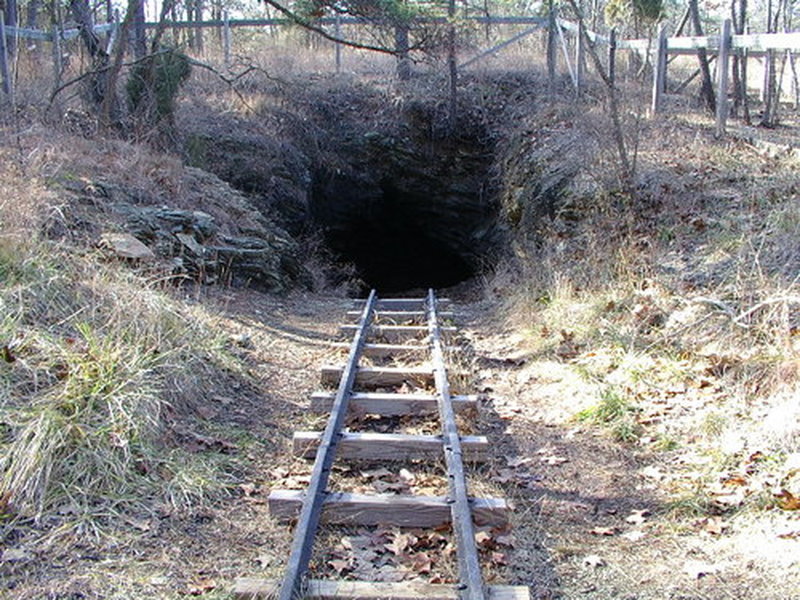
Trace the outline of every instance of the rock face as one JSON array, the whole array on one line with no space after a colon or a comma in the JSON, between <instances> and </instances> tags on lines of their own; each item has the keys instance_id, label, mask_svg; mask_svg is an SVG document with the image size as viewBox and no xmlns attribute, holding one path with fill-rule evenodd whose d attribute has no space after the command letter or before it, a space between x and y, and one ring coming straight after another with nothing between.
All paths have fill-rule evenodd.
<instances>
[{"instance_id":1,"label":"rock face","mask_svg":"<svg viewBox=\"0 0 800 600\"><path fill-rule=\"evenodd\" d=\"M200 120L186 120L183 126L186 130L186 153L191 164L214 174L235 188L247 194L254 206L264 214L268 215L294 235L300 232L308 220L309 195L311 180L310 160L294 146L273 136L274 132L265 132L258 122L219 115L212 115Z\"/></svg>"},{"instance_id":2,"label":"rock face","mask_svg":"<svg viewBox=\"0 0 800 600\"><path fill-rule=\"evenodd\" d=\"M197 281L249 286L271 292L282 292L297 284L306 284L310 278L301 263L297 244L291 235L253 207L246 197L215 176L199 169L186 167L174 189L180 194L173 197L150 197L138 190L109 181L97 181L86 184L63 186L77 196L77 206L90 204L95 208L104 207L108 222L101 225L104 234L97 234L99 245L108 249L112 255L125 258L153 258L161 268L173 274L183 274Z\"/></svg>"}]
</instances>

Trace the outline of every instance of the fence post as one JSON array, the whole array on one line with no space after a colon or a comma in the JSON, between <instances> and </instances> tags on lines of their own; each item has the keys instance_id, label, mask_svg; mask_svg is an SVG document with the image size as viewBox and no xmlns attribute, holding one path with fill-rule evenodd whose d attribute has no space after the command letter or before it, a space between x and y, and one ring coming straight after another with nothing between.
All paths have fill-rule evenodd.
<instances>
[{"instance_id":1,"label":"fence post","mask_svg":"<svg viewBox=\"0 0 800 600\"><path fill-rule=\"evenodd\" d=\"M335 44L335 68L337 74L341 72L341 44L337 42ZM338 10L335 14L335 20L334 33L337 40L341 38L341 18Z\"/></svg>"},{"instance_id":2,"label":"fence post","mask_svg":"<svg viewBox=\"0 0 800 600\"><path fill-rule=\"evenodd\" d=\"M2 88L4 93L10 97L13 92L13 88L8 61L7 42L5 24L5 18L2 10L0 13L0 77L2 77Z\"/></svg>"},{"instance_id":3,"label":"fence post","mask_svg":"<svg viewBox=\"0 0 800 600\"><path fill-rule=\"evenodd\" d=\"M411 66L408 54L409 50L409 31L407 25L397 25L395 28L395 49L397 53L397 59L396 72L399 80L404 81L409 79L411 75Z\"/></svg>"},{"instance_id":4,"label":"fence post","mask_svg":"<svg viewBox=\"0 0 800 600\"><path fill-rule=\"evenodd\" d=\"M667 42L666 27L662 24L659 28L656 49L656 55L654 63L654 70L651 109L651 114L654 115L660 111L661 106L665 89L667 61Z\"/></svg>"},{"instance_id":5,"label":"fence post","mask_svg":"<svg viewBox=\"0 0 800 600\"><path fill-rule=\"evenodd\" d=\"M718 62L718 84L716 124L716 134L719 138L724 135L728 111L728 75L730 58L731 38L731 20L726 18L723 22L720 36Z\"/></svg>"},{"instance_id":6,"label":"fence post","mask_svg":"<svg viewBox=\"0 0 800 600\"><path fill-rule=\"evenodd\" d=\"M585 29L582 21L580 21L576 33L575 58L575 93L576 97L580 97L583 85L585 62L585 54L584 35Z\"/></svg>"},{"instance_id":7,"label":"fence post","mask_svg":"<svg viewBox=\"0 0 800 600\"><path fill-rule=\"evenodd\" d=\"M229 14L227 10L224 10L223 15L223 36L222 36L224 60L224 66L226 70L230 69L231 59L231 31L230 27Z\"/></svg>"},{"instance_id":8,"label":"fence post","mask_svg":"<svg viewBox=\"0 0 800 600\"><path fill-rule=\"evenodd\" d=\"M617 48L616 29L612 28L610 32L609 40L608 59L608 74L610 83L612 87L615 85L616 65L616 52Z\"/></svg>"},{"instance_id":9,"label":"fence post","mask_svg":"<svg viewBox=\"0 0 800 600\"><path fill-rule=\"evenodd\" d=\"M557 27L555 11L552 2L550 2L548 17L547 57L548 84L550 93L554 92L556 80L556 61L557 57L556 40L556 27Z\"/></svg>"},{"instance_id":10,"label":"fence post","mask_svg":"<svg viewBox=\"0 0 800 600\"><path fill-rule=\"evenodd\" d=\"M63 74L62 59L61 33L58 25L54 24L52 30L52 39L53 67L54 89L58 88L61 84L62 72Z\"/></svg>"}]
</instances>

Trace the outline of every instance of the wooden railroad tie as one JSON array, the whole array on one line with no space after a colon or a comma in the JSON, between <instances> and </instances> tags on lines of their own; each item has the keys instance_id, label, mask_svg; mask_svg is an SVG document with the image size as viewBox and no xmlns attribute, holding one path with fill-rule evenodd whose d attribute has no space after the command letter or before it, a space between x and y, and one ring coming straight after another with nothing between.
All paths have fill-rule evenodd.
<instances>
[{"instance_id":1,"label":"wooden railroad tie","mask_svg":"<svg viewBox=\"0 0 800 600\"><path fill-rule=\"evenodd\" d=\"M282 522L297 520L292 548L283 581L241 577L234 586L235 598L278 598L353 599L530 600L527 586L483 585L475 539L475 526L503 527L508 523L509 505L501 498L475 498L468 496L463 461L479 462L487 459L489 443L485 436L461 436L456 429L455 414L475 415L478 402L476 396L451 395L444 358L444 338L457 332L455 327L440 325L440 318L451 319L450 301L436 298L431 289L426 298L379 299L373 290L368 299L354 302L356 310L347 312L347 317L358 317L358 324L345 324L340 329L353 337L345 366L322 366L321 384L337 386L337 392L321 391L311 395L310 410L315 413L330 413L325 431L297 431L293 437L294 455L315 460L307 491L273 489L268 500L270 515ZM308 580L308 567L318 524L369 526L382 525L410 528L435 528L449 524L454 532L459 584L430 584L418 581L398 583L351 581ZM447 468L447 496L426 496L403 494L364 494L329 491L327 486L334 459L346 460L399 461L434 460L443 457ZM362 432L344 430L345 419L368 415L387 417L420 416L438 414L441 435ZM418 366L359 366L361 357L417 362ZM384 391L393 387L419 389L408 393Z\"/></svg>"}]
</instances>

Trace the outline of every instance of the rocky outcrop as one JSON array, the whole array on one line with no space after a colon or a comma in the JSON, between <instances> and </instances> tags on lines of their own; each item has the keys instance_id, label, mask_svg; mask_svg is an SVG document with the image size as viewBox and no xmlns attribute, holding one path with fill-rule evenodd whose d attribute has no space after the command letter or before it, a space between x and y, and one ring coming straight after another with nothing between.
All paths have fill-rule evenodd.
<instances>
[{"instance_id":1,"label":"rocky outcrop","mask_svg":"<svg viewBox=\"0 0 800 600\"><path fill-rule=\"evenodd\" d=\"M97 208L102 208L107 220L93 223L87 233L112 255L131 260L155 259L156 265L173 275L184 275L196 281L250 286L270 292L284 292L297 283L304 284L310 279L300 260L297 243L290 234L252 206L246 197L215 176L196 168L187 167L183 170L174 194L153 197L137 189L111 181L66 181L61 184L77 198L76 206L91 205L92 209L85 212L97 220ZM75 209L71 212L76 222L85 223L89 220Z\"/></svg>"},{"instance_id":2,"label":"rocky outcrop","mask_svg":"<svg viewBox=\"0 0 800 600\"><path fill-rule=\"evenodd\" d=\"M208 115L201 119L188 120L182 125L185 129L185 149L188 160L191 164L214 174L235 188L247 194L254 206L261 212L279 223L291 233L296 234L303 230L308 221L309 195L311 180L309 159L288 142L277 139L272 132L265 132L256 120L249 121L222 115Z\"/></svg>"}]
</instances>

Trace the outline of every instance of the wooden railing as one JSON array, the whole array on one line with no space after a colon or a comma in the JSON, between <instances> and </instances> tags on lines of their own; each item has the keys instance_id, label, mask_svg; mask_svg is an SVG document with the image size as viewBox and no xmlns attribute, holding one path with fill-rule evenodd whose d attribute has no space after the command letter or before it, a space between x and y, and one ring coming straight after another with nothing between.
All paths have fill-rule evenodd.
<instances>
[{"instance_id":1,"label":"wooden railing","mask_svg":"<svg viewBox=\"0 0 800 600\"><path fill-rule=\"evenodd\" d=\"M658 113L662 106L669 55L692 55L703 49L718 60L717 79L718 104L717 111L717 129L720 134L724 132L728 108L728 64L731 55L755 57L778 51L800 52L800 32L784 33L764 33L737 35L731 33L730 21L722 22L720 35L667 37L663 25L654 38L636 39L617 39L614 30L608 36L587 30L586 37L592 45L605 45L608 49L608 74L614 82L616 50L625 50L650 55L654 69L651 114ZM528 25L527 29L461 63L458 68L464 68L500 51L515 42L542 29L548 30L555 24L552 49L548 54L548 62L555 63L555 45L561 47L566 65L576 91L579 95L585 80L585 55L584 38L579 33L579 24L551 17L519 16L504 17L476 16L465 18L469 21L486 25ZM11 94L12 89L6 52L5 38L17 38L58 43L79 36L79 29L55 29L48 31L17 27L5 27L0 14L0 75L5 93ZM201 21L168 21L162 24L167 27L188 29L221 28L224 58L226 66L230 63L230 30L234 28L255 27L280 27L295 24L293 20L282 18L254 19L229 19L226 13L223 19ZM334 26L337 35L343 25L363 25L369 23L365 19L353 17L327 17L314 20L314 26ZM95 26L96 33L112 32L118 27L118 23L108 23ZM418 23L432 24L447 23L447 18L419 18ZM564 34L574 35L574 54L572 58ZM398 48L399 63L408 68L407 56ZM341 64L341 47L337 45L336 60L337 72ZM145 23L146 28L159 27L158 22ZM555 64L550 64L548 70L552 75L555 71Z\"/></svg>"}]
</instances>

